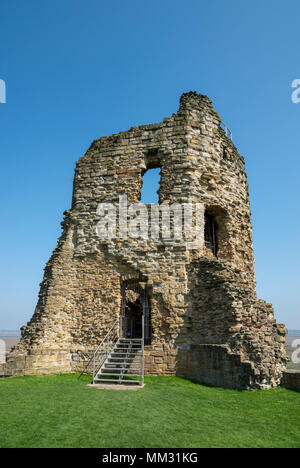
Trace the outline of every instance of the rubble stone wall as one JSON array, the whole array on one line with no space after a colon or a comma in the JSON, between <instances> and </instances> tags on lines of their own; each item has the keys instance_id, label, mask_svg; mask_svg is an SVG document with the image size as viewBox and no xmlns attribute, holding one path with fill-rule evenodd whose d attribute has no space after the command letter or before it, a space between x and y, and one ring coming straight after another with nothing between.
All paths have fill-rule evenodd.
<instances>
[{"instance_id":1,"label":"rubble stone wall","mask_svg":"<svg viewBox=\"0 0 300 468\"><path fill-rule=\"evenodd\" d=\"M294 370L290 369L292 370L286 370L283 374L281 385L286 388L297 391L300 391L300 371L298 370Z\"/></svg>"}]
</instances>

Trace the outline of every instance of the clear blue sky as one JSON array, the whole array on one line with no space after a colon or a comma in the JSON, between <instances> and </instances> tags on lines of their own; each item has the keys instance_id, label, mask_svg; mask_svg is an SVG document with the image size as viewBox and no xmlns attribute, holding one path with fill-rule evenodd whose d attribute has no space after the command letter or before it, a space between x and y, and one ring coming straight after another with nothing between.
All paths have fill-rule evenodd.
<instances>
[{"instance_id":1,"label":"clear blue sky","mask_svg":"<svg viewBox=\"0 0 300 468\"><path fill-rule=\"evenodd\" d=\"M292 328L300 328L299 299L299 240L300 106L291 102L291 82L300 76L299 28L300 0L281 1L199 0L109 0L45 0L9 1L1 1L0 20L0 78L7 82L7 104L0 104L1 201L0 262L0 328L16 329L29 320L34 310L44 267L59 237L63 211L70 207L75 160L84 154L93 139L123 130L135 125L157 122L177 111L180 93L193 90L210 96L218 112L233 132L234 143L245 158L250 187L258 295L274 305L277 320Z\"/></svg>"}]
</instances>

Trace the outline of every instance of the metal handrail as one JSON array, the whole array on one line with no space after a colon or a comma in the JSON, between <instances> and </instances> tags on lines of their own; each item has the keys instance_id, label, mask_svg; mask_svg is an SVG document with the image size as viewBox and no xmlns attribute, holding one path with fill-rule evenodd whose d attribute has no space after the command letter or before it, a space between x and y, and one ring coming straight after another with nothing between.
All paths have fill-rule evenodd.
<instances>
[{"instance_id":1,"label":"metal handrail","mask_svg":"<svg viewBox=\"0 0 300 468\"><path fill-rule=\"evenodd\" d=\"M95 378L95 377L105 361L108 357L110 353L113 349L118 340L119 339L115 339L111 344L111 346L109 341L107 341L106 349L100 354L100 358L97 359L98 364L96 367L96 354L94 355L93 370L93 383Z\"/></svg>"},{"instance_id":2,"label":"metal handrail","mask_svg":"<svg viewBox=\"0 0 300 468\"><path fill-rule=\"evenodd\" d=\"M88 362L79 376L79 380L82 376L90 366L93 361L94 361L95 357L95 356L103 344L107 337L115 326L119 319L118 317L114 323L103 339L98 347L94 352ZM94 379L94 376L93 377Z\"/></svg>"},{"instance_id":3,"label":"metal handrail","mask_svg":"<svg viewBox=\"0 0 300 468\"><path fill-rule=\"evenodd\" d=\"M88 372L85 372L88 370L92 362L94 357L94 353L93 353L89 360L88 361L88 362L83 369L78 378L79 379L81 379L82 375Z\"/></svg>"},{"instance_id":4,"label":"metal handrail","mask_svg":"<svg viewBox=\"0 0 300 468\"><path fill-rule=\"evenodd\" d=\"M144 386L144 345L145 337L144 322L144 318L145 316L143 312L142 319L142 383Z\"/></svg>"},{"instance_id":5,"label":"metal handrail","mask_svg":"<svg viewBox=\"0 0 300 468\"><path fill-rule=\"evenodd\" d=\"M107 337L115 326L116 324L119 320L119 319L118 317L110 329L105 336L96 350L94 354L96 354L101 346L102 346L103 342L107 339Z\"/></svg>"},{"instance_id":6,"label":"metal handrail","mask_svg":"<svg viewBox=\"0 0 300 468\"><path fill-rule=\"evenodd\" d=\"M119 338L118 333L116 333L117 336L110 345L110 336L113 329L115 328L119 321L118 317L103 339L95 352L93 356L93 384L96 375L99 369L107 358L109 354L118 340ZM106 345L104 350L102 351L100 359L98 359L99 363L101 360L101 365L98 364L96 372L96 361L97 355L102 348L104 344L105 345Z\"/></svg>"},{"instance_id":7,"label":"metal handrail","mask_svg":"<svg viewBox=\"0 0 300 468\"><path fill-rule=\"evenodd\" d=\"M232 133L231 131L223 121L222 123L221 121L220 126L224 132L227 138L229 138L232 142Z\"/></svg>"},{"instance_id":8,"label":"metal handrail","mask_svg":"<svg viewBox=\"0 0 300 468\"><path fill-rule=\"evenodd\" d=\"M94 383L98 375L99 371L102 367L113 351L120 337L121 329L118 325L121 318L122 317L118 317L104 337L89 361L89 362L85 369L91 365L91 362L93 362L93 378L92 382ZM144 361L145 331L145 315L143 312L142 317L142 338L134 338L134 340L141 342L141 347L140 378L140 382L144 385ZM127 366L127 360L128 356L133 352L132 344L127 351L125 361ZM120 372L119 380L123 378L126 372ZM84 370L80 376L83 374Z\"/></svg>"}]
</instances>

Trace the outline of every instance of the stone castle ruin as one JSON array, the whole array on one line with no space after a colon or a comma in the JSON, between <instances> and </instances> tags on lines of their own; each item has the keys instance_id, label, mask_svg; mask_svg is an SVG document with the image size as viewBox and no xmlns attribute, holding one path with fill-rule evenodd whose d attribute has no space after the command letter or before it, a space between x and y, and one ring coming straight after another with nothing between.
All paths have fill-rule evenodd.
<instances>
[{"instance_id":1,"label":"stone castle ruin","mask_svg":"<svg viewBox=\"0 0 300 468\"><path fill-rule=\"evenodd\" d=\"M30 322L23 328L20 342L8 357L7 368L16 369L26 359L33 374L75 371L77 363L73 356L94 351L110 328L117 322L120 336L144 339L145 372L154 375L176 375L219 386L243 389L263 389L278 386L286 364L284 326L276 323L271 305L257 299L256 291L248 185L243 159L221 126L221 120L208 97L191 92L181 95L179 111L161 123L133 127L128 131L95 140L76 166L71 210L65 212L62 235L54 252L46 266L36 309ZM103 214L99 212L99 204L116 207L117 217L121 209L120 200L125 200L128 205L140 203L143 178L146 170L160 168L159 207L176 205L181 207L193 203L198 206L198 225L195 244L187 249L188 231L183 238L158 235L141 238L126 235L126 226L117 222L115 236L99 238L96 227ZM171 230L175 228L175 215L171 210ZM151 213L151 205L141 211ZM130 212L126 218L130 222Z\"/></svg>"}]
</instances>

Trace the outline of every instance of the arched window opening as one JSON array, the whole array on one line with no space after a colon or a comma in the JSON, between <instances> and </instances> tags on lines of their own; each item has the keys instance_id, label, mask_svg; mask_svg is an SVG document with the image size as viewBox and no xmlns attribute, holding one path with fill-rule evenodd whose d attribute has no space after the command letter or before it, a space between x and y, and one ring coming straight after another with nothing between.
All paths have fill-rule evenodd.
<instances>
[{"instance_id":1,"label":"arched window opening","mask_svg":"<svg viewBox=\"0 0 300 468\"><path fill-rule=\"evenodd\" d=\"M210 214L206 211L205 214L205 244L207 248L211 250L214 256L217 256L218 248L218 244L217 235L218 225L215 219L214 215Z\"/></svg>"},{"instance_id":2,"label":"arched window opening","mask_svg":"<svg viewBox=\"0 0 300 468\"><path fill-rule=\"evenodd\" d=\"M141 203L148 204L153 204L159 202L159 197L158 193L160 186L160 168L153 168L146 170L143 176L141 192Z\"/></svg>"}]
</instances>

